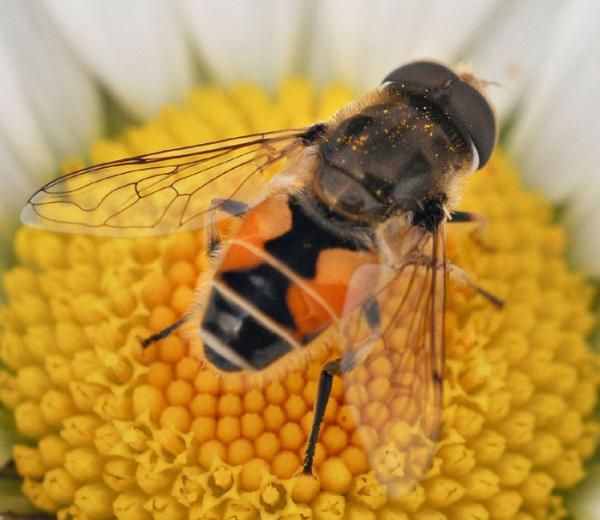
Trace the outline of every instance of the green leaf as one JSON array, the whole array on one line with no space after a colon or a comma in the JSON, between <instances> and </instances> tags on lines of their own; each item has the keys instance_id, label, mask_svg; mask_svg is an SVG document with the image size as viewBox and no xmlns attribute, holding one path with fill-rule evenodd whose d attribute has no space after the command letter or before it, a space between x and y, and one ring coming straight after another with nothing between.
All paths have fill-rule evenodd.
<instances>
[{"instance_id":1,"label":"green leaf","mask_svg":"<svg viewBox=\"0 0 600 520\"><path fill-rule=\"evenodd\" d=\"M600 463L594 463L588 467L586 479L572 490L566 495L566 505L571 517L578 520L597 520L600 507Z\"/></svg>"},{"instance_id":2,"label":"green leaf","mask_svg":"<svg viewBox=\"0 0 600 520\"><path fill-rule=\"evenodd\" d=\"M0 477L0 518L11 519L10 513L17 515L40 515L44 514L36 510L24 496L21 492L21 481L19 478L7 477Z\"/></svg>"},{"instance_id":3,"label":"green leaf","mask_svg":"<svg viewBox=\"0 0 600 520\"><path fill-rule=\"evenodd\" d=\"M12 414L4 407L0 406L0 469L4 467L9 462L12 457L12 446L16 443L19 436L15 426Z\"/></svg>"}]
</instances>

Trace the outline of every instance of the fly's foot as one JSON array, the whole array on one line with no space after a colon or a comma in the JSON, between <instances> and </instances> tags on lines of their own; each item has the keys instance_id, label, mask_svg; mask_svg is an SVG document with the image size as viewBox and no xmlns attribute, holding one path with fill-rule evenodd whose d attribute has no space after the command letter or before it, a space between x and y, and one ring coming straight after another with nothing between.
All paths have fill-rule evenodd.
<instances>
[{"instance_id":1,"label":"fly's foot","mask_svg":"<svg viewBox=\"0 0 600 520\"><path fill-rule=\"evenodd\" d=\"M304 477L309 478L312 480L318 480L316 475L310 469L308 470L304 467L300 472L296 473L295 478L302 478Z\"/></svg>"}]
</instances>

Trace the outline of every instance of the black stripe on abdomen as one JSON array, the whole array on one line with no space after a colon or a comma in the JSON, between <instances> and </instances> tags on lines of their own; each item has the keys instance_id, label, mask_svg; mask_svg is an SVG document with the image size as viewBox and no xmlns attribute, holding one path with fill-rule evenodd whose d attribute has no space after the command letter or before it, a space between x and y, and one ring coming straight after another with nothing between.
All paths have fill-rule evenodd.
<instances>
[{"instance_id":1,"label":"black stripe on abdomen","mask_svg":"<svg viewBox=\"0 0 600 520\"><path fill-rule=\"evenodd\" d=\"M261 370L292 350L292 345L275 331L254 317L252 313L260 313L284 328L291 331L295 328L294 321L286 305L286 294L289 287L289 280L275 268L267 264L262 264L253 269L231 271L219 274L220 281L246 303L246 308L231 300L217 289L211 291L201 327L220 340L222 348L230 349L236 356L240 357L256 370ZM204 348L207 359L220 369L226 371L235 371L243 369L228 359L209 344L205 344Z\"/></svg>"}]
</instances>

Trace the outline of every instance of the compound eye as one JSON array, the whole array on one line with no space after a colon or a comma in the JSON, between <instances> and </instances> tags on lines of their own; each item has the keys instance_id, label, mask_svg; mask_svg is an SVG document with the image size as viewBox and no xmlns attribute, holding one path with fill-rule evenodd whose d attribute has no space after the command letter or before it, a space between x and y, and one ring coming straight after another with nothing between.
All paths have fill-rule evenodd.
<instances>
[{"instance_id":1,"label":"compound eye","mask_svg":"<svg viewBox=\"0 0 600 520\"><path fill-rule=\"evenodd\" d=\"M461 121L467 133L471 139L479 157L479 161L477 169L481 169L488 161L495 146L497 134L496 118L493 110L487 101L477 89L464 81L460 80L453 85L449 100L447 110L452 120Z\"/></svg>"},{"instance_id":2,"label":"compound eye","mask_svg":"<svg viewBox=\"0 0 600 520\"><path fill-rule=\"evenodd\" d=\"M419 61L402 66L386 76L382 83L393 83L395 87L411 94L424 97L441 111L463 136L472 142L478 154L478 169L482 168L488 161L496 143L497 129L494 111L483 95L474 87L462 79L447 67L436 63L425 61Z\"/></svg>"},{"instance_id":3,"label":"compound eye","mask_svg":"<svg viewBox=\"0 0 600 520\"><path fill-rule=\"evenodd\" d=\"M432 90L441 88L446 84L459 81L459 77L450 69L440 64L427 61L417 61L397 68L385 77L382 83L391 82L398 84L400 87L412 93L423 95Z\"/></svg>"}]
</instances>

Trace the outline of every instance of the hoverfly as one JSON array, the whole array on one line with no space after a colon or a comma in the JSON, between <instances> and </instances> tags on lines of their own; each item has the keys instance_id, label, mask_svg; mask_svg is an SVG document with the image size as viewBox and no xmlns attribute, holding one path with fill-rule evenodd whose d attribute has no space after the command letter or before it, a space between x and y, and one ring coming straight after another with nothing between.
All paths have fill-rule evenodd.
<instances>
[{"instance_id":1,"label":"hoverfly","mask_svg":"<svg viewBox=\"0 0 600 520\"><path fill-rule=\"evenodd\" d=\"M353 386L353 370L357 365L374 366L385 359L387 384L374 411L357 397L358 423L379 434L379 448L371 451L371 463L381 481L404 487L421 478L429 466L441 424L444 353L444 313L446 280L451 267L445 255L445 223L476 220L473 214L455 211L467 176L486 165L496 143L497 129L494 111L481 92L481 82L469 74L457 74L443 65L421 60L401 67L388 74L378 89L343 107L331 120L303 128L261 133L140 155L81 169L50 182L31 197L22 215L24 223L52 230L116 236L158 235L206 226L209 249L215 260L207 291L199 304L171 326L143 340L144 348L186 324L207 363L222 371L267 371L280 362L310 351L310 344L325 331L335 329L341 336L341 358L325 363L320 376L313 423L302 471L311 475L316 444L335 375L343 376ZM232 239L221 243L216 223L232 216L241 221ZM490 294L479 291L499 305Z\"/></svg>"}]
</instances>

